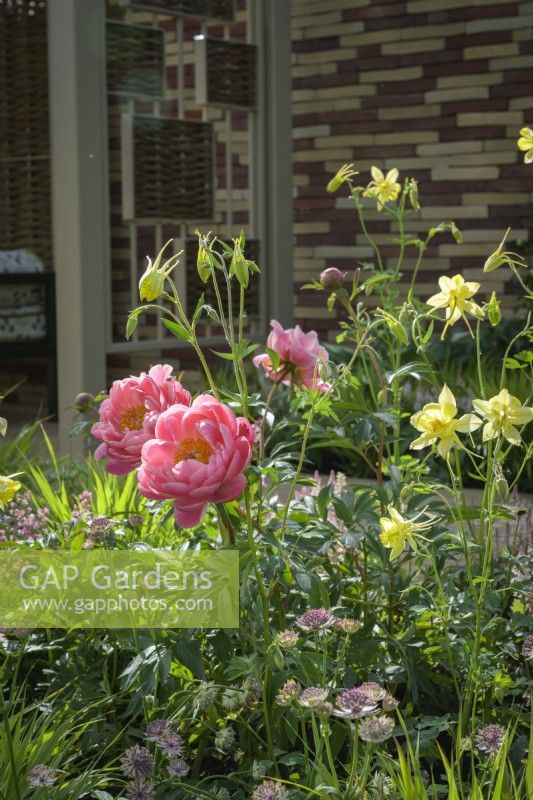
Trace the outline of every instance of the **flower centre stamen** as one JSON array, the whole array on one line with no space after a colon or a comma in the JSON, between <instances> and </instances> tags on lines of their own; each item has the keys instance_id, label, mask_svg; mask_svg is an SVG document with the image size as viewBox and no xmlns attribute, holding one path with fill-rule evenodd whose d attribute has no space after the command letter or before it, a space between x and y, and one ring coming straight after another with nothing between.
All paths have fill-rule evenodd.
<instances>
[{"instance_id":1,"label":"flower centre stamen","mask_svg":"<svg viewBox=\"0 0 533 800\"><path fill-rule=\"evenodd\" d=\"M120 418L119 427L123 430L127 429L132 430L141 430L143 425L144 418L147 412L147 410L145 406L139 404L126 409L122 414Z\"/></svg>"},{"instance_id":2,"label":"flower centre stamen","mask_svg":"<svg viewBox=\"0 0 533 800\"><path fill-rule=\"evenodd\" d=\"M177 464L185 460L196 460L202 463L207 464L213 452L211 445L204 438L185 438L179 445L176 451L174 463Z\"/></svg>"}]
</instances>

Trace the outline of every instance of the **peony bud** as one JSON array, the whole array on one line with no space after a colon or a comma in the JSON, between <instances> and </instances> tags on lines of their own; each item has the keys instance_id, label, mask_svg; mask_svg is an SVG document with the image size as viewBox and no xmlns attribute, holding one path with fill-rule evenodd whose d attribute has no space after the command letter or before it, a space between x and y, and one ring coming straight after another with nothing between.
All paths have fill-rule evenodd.
<instances>
[{"instance_id":1,"label":"peony bud","mask_svg":"<svg viewBox=\"0 0 533 800\"><path fill-rule=\"evenodd\" d=\"M333 266L332 268L328 268L321 272L320 277L320 283L326 291L332 292L342 288L346 275L347 274L342 272Z\"/></svg>"},{"instance_id":2,"label":"peony bud","mask_svg":"<svg viewBox=\"0 0 533 800\"><path fill-rule=\"evenodd\" d=\"M74 402L75 407L80 411L85 409L95 400L94 395L88 392L82 392L77 395Z\"/></svg>"}]
</instances>

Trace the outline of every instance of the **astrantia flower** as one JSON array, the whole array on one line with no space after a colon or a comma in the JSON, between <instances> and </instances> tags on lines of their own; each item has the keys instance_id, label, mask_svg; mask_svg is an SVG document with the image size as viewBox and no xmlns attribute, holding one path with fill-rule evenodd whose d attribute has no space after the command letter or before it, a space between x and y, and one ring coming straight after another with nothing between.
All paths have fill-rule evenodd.
<instances>
[{"instance_id":1,"label":"astrantia flower","mask_svg":"<svg viewBox=\"0 0 533 800\"><path fill-rule=\"evenodd\" d=\"M216 731L214 742L215 748L223 752L229 751L234 746L236 735L234 729L228 725Z\"/></svg>"},{"instance_id":2,"label":"astrantia flower","mask_svg":"<svg viewBox=\"0 0 533 800\"><path fill-rule=\"evenodd\" d=\"M54 785L57 782L58 774L57 770L45 764L38 764L30 770L27 776L27 780L29 785L36 788L41 787L46 787Z\"/></svg>"},{"instance_id":3,"label":"astrantia flower","mask_svg":"<svg viewBox=\"0 0 533 800\"><path fill-rule=\"evenodd\" d=\"M193 707L195 715L208 709L215 701L219 693L218 687L213 682L201 681L197 688L193 702Z\"/></svg>"},{"instance_id":4,"label":"astrantia flower","mask_svg":"<svg viewBox=\"0 0 533 800\"><path fill-rule=\"evenodd\" d=\"M282 706L288 706L296 699L300 696L302 690L300 684L294 680L287 680L277 694L275 704Z\"/></svg>"},{"instance_id":5,"label":"astrantia flower","mask_svg":"<svg viewBox=\"0 0 533 800\"><path fill-rule=\"evenodd\" d=\"M456 420L457 408L454 395L445 384L436 403L426 404L421 411L414 414L410 420L412 426L423 434L411 443L410 448L414 450L419 450L438 442L437 453L445 459L453 446L463 447L456 433L467 433L475 431L483 422L473 414L466 414Z\"/></svg>"},{"instance_id":6,"label":"astrantia flower","mask_svg":"<svg viewBox=\"0 0 533 800\"><path fill-rule=\"evenodd\" d=\"M525 660L533 660L533 635L529 635L531 636L527 636L523 643L521 653Z\"/></svg>"},{"instance_id":7,"label":"astrantia flower","mask_svg":"<svg viewBox=\"0 0 533 800\"><path fill-rule=\"evenodd\" d=\"M344 617L335 619L334 628L343 632L349 635L354 634L361 627L361 623L357 620L349 617Z\"/></svg>"},{"instance_id":8,"label":"astrantia flower","mask_svg":"<svg viewBox=\"0 0 533 800\"><path fill-rule=\"evenodd\" d=\"M176 757L181 756L183 749L183 741L180 735L170 730L168 730L160 736L156 743L163 754L168 757Z\"/></svg>"},{"instance_id":9,"label":"astrantia flower","mask_svg":"<svg viewBox=\"0 0 533 800\"><path fill-rule=\"evenodd\" d=\"M479 730L475 737L475 743L479 751L489 754L494 754L500 749L505 737L505 730L501 725L495 724L491 724Z\"/></svg>"},{"instance_id":10,"label":"astrantia flower","mask_svg":"<svg viewBox=\"0 0 533 800\"><path fill-rule=\"evenodd\" d=\"M272 320L271 324L272 330L267 339L267 348L275 353L279 360L279 364L274 365L270 354L266 353L255 356L253 360L254 365L263 369L269 379L275 382L281 382L287 385L305 386L310 389L326 392L330 389L330 384L324 382L320 376L320 368L325 369L328 363L329 356L325 348L319 345L317 333L313 330L305 334L297 324L294 328L284 329L278 321Z\"/></svg>"},{"instance_id":11,"label":"astrantia flower","mask_svg":"<svg viewBox=\"0 0 533 800\"><path fill-rule=\"evenodd\" d=\"M318 608L314 609L311 609L298 617L294 623L302 630L307 631L315 631L327 628L332 626L334 622L334 617L328 609L322 608Z\"/></svg>"},{"instance_id":12,"label":"astrantia flower","mask_svg":"<svg viewBox=\"0 0 533 800\"><path fill-rule=\"evenodd\" d=\"M252 800L289 800L289 794L287 789L281 783L273 781L267 780L254 790L252 794Z\"/></svg>"},{"instance_id":13,"label":"astrantia flower","mask_svg":"<svg viewBox=\"0 0 533 800\"><path fill-rule=\"evenodd\" d=\"M395 509L391 506L388 507L389 516L380 518L380 524L381 528L380 539L381 543L387 548L391 548L390 557L391 561L397 558L403 551L408 543L415 551L417 548L417 543L416 539L418 532L426 530L432 525L433 520L428 520L421 522L415 521L424 513L423 511L414 517L409 519L404 517Z\"/></svg>"},{"instance_id":14,"label":"astrantia flower","mask_svg":"<svg viewBox=\"0 0 533 800\"><path fill-rule=\"evenodd\" d=\"M391 795L393 790L392 780L389 776L382 772L376 772L372 777L369 785L372 792L372 797L381 798Z\"/></svg>"},{"instance_id":15,"label":"astrantia flower","mask_svg":"<svg viewBox=\"0 0 533 800\"><path fill-rule=\"evenodd\" d=\"M126 750L121 762L121 767L122 771L126 776L134 778L139 778L147 776L152 772L154 764L154 758L147 748L139 745L134 745Z\"/></svg>"},{"instance_id":16,"label":"astrantia flower","mask_svg":"<svg viewBox=\"0 0 533 800\"><path fill-rule=\"evenodd\" d=\"M281 647L290 648L295 647L299 640L298 634L294 631L290 630L279 631L276 637L276 641Z\"/></svg>"},{"instance_id":17,"label":"astrantia flower","mask_svg":"<svg viewBox=\"0 0 533 800\"><path fill-rule=\"evenodd\" d=\"M172 759L167 766L167 771L170 776L180 778L186 776L190 770L189 765L182 759Z\"/></svg>"},{"instance_id":18,"label":"astrantia flower","mask_svg":"<svg viewBox=\"0 0 533 800\"><path fill-rule=\"evenodd\" d=\"M503 389L499 394L488 400L474 399L473 406L476 411L487 420L483 430L483 441L491 440L502 434L511 444L520 445L522 440L516 425L524 425L533 420L533 407L523 406L517 398L511 395L507 389Z\"/></svg>"},{"instance_id":19,"label":"astrantia flower","mask_svg":"<svg viewBox=\"0 0 533 800\"><path fill-rule=\"evenodd\" d=\"M145 733L145 739L148 741L157 742L170 731L170 723L166 720L162 719L158 719L150 722L147 726Z\"/></svg>"},{"instance_id":20,"label":"astrantia flower","mask_svg":"<svg viewBox=\"0 0 533 800\"><path fill-rule=\"evenodd\" d=\"M370 694L360 687L356 687L342 691L336 701L336 708L334 712L337 716L355 719L363 717L376 711L378 706L377 702Z\"/></svg>"},{"instance_id":21,"label":"astrantia flower","mask_svg":"<svg viewBox=\"0 0 533 800\"><path fill-rule=\"evenodd\" d=\"M142 780L137 780L127 786L125 796L126 800L152 800L155 796L155 790L152 784Z\"/></svg>"},{"instance_id":22,"label":"astrantia flower","mask_svg":"<svg viewBox=\"0 0 533 800\"><path fill-rule=\"evenodd\" d=\"M325 702L328 696L328 690L320 687L310 687L303 690L298 699L299 704L303 707L310 708L314 708Z\"/></svg>"},{"instance_id":23,"label":"astrantia flower","mask_svg":"<svg viewBox=\"0 0 533 800\"><path fill-rule=\"evenodd\" d=\"M470 299L478 291L480 284L476 282L466 282L461 274L451 277L441 276L438 281L441 291L428 299L426 303L434 309L446 308L446 323L441 338L444 338L448 327L454 325L462 316L471 333L470 324L466 316L467 312L478 319L484 319L484 312L482 308Z\"/></svg>"},{"instance_id":24,"label":"astrantia flower","mask_svg":"<svg viewBox=\"0 0 533 800\"><path fill-rule=\"evenodd\" d=\"M379 743L387 740L392 734L395 723L391 717L385 716L371 717L362 721L359 728L359 735L361 739L368 742Z\"/></svg>"},{"instance_id":25,"label":"astrantia flower","mask_svg":"<svg viewBox=\"0 0 533 800\"><path fill-rule=\"evenodd\" d=\"M3 509L13 498L16 493L21 487L21 483L6 476L0 476L0 509Z\"/></svg>"},{"instance_id":26,"label":"astrantia flower","mask_svg":"<svg viewBox=\"0 0 533 800\"><path fill-rule=\"evenodd\" d=\"M111 388L108 399L104 400L99 408L100 421L93 425L91 432L94 437L102 442L95 452L96 459L106 457L108 461L106 468L108 472L118 475L125 474L140 466L142 446L154 436L156 422L159 415L175 403L190 405L191 396L180 383L171 377L172 369L171 365L158 365L151 368L148 374L143 373L139 376L115 381Z\"/></svg>"},{"instance_id":27,"label":"astrantia flower","mask_svg":"<svg viewBox=\"0 0 533 800\"><path fill-rule=\"evenodd\" d=\"M191 405L176 404L160 415L156 423L154 437L143 445L141 456L141 465L138 475L140 493L151 500L174 499L176 524L187 529L200 523L209 502L225 503L238 498L247 486L244 471L250 462L254 437L253 428L245 418L237 418L229 407L210 395L199 395Z\"/></svg>"},{"instance_id":28,"label":"astrantia flower","mask_svg":"<svg viewBox=\"0 0 533 800\"><path fill-rule=\"evenodd\" d=\"M533 131L530 127L525 127L520 130L520 137L517 142L518 148L525 153L524 158L524 163L533 163Z\"/></svg>"},{"instance_id":29,"label":"astrantia flower","mask_svg":"<svg viewBox=\"0 0 533 800\"><path fill-rule=\"evenodd\" d=\"M386 175L374 165L371 169L372 180L368 185L363 194L376 200L378 210L381 210L386 203L395 201L400 193L401 186L397 181L399 174L398 169L394 168L388 171Z\"/></svg>"},{"instance_id":30,"label":"astrantia flower","mask_svg":"<svg viewBox=\"0 0 533 800\"><path fill-rule=\"evenodd\" d=\"M389 691L377 683L372 681L363 683L358 687L362 690L374 700L381 703L384 710L389 711L399 706L398 702Z\"/></svg>"},{"instance_id":31,"label":"astrantia flower","mask_svg":"<svg viewBox=\"0 0 533 800\"><path fill-rule=\"evenodd\" d=\"M359 173L353 169L353 164L344 164L327 184L326 188L329 193L333 193L339 189L342 184L354 177Z\"/></svg>"}]
</instances>

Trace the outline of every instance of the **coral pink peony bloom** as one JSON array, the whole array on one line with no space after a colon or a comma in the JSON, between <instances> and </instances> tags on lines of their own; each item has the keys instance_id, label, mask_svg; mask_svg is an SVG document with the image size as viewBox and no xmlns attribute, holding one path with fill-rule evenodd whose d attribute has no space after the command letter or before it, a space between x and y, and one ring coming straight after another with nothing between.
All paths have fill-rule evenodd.
<instances>
[{"instance_id":1,"label":"coral pink peony bloom","mask_svg":"<svg viewBox=\"0 0 533 800\"><path fill-rule=\"evenodd\" d=\"M331 384L327 383L320 379L318 372L319 362L326 366L329 357L327 351L318 342L317 332L313 331L305 334L298 325L292 329L284 329L275 319L271 323L272 330L267 339L267 347L278 355L280 360L279 366L274 367L269 354L262 354L254 357L253 362L256 367L262 367L270 380L277 382L281 381L287 385L292 383L325 392L331 388Z\"/></svg>"},{"instance_id":2,"label":"coral pink peony bloom","mask_svg":"<svg viewBox=\"0 0 533 800\"><path fill-rule=\"evenodd\" d=\"M108 398L102 402L99 409L100 421L93 425L91 432L93 436L103 442L94 453L96 458L108 457L107 472L118 475L125 474L137 468L141 462L141 451L144 443L153 438L157 419L160 414L172 405L180 403L186 406L190 405L191 397L178 381L171 377L172 367L168 365L158 365L151 368L148 373L113 382Z\"/></svg>"},{"instance_id":3,"label":"coral pink peony bloom","mask_svg":"<svg viewBox=\"0 0 533 800\"><path fill-rule=\"evenodd\" d=\"M160 415L155 426L155 436L142 447L142 462L138 475L140 493L150 499L174 499L176 523L182 527L193 527L201 521L209 502L224 503L238 498L245 488L246 480L243 471L250 463L254 434L253 428L245 418L236 418L231 409L210 395L200 395L193 402L191 406L176 404Z\"/></svg>"}]
</instances>

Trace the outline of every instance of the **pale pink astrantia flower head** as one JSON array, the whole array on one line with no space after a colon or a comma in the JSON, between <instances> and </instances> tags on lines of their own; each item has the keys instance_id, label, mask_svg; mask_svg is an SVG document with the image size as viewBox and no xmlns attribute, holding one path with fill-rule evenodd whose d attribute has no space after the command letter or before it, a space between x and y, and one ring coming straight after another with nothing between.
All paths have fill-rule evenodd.
<instances>
[{"instance_id":1,"label":"pale pink astrantia flower head","mask_svg":"<svg viewBox=\"0 0 533 800\"><path fill-rule=\"evenodd\" d=\"M199 524L209 502L224 503L238 498L245 488L246 480L243 472L250 463L254 438L253 428L246 419L236 417L229 407L209 395L199 395L190 406L176 404L160 415L155 425L155 436L142 447L142 462L138 475L140 492L147 498L159 500L174 499L176 523L185 529Z\"/></svg>"},{"instance_id":2,"label":"pale pink astrantia flower head","mask_svg":"<svg viewBox=\"0 0 533 800\"><path fill-rule=\"evenodd\" d=\"M108 399L103 401L99 409L100 420L92 427L91 434L102 442L95 452L96 459L104 457L108 458L107 471L117 475L125 474L139 467L141 462L141 451L144 444L154 436L156 422L159 415L168 408L177 403L190 406L191 396L178 381L171 377L172 369L171 365L155 365L149 372L113 382Z\"/></svg>"},{"instance_id":3,"label":"pale pink astrantia flower head","mask_svg":"<svg viewBox=\"0 0 533 800\"><path fill-rule=\"evenodd\" d=\"M328 383L323 381L320 376L320 367L326 367L329 357L326 349L319 344L317 334L314 330L305 334L297 324L294 328L284 329L278 321L272 320L271 324L272 330L267 339L267 348L276 353L279 359L279 364L274 366L270 355L266 353L255 356L253 360L254 366L262 368L270 380L288 385L292 383L298 386L303 386L323 392L328 391L332 386Z\"/></svg>"}]
</instances>

